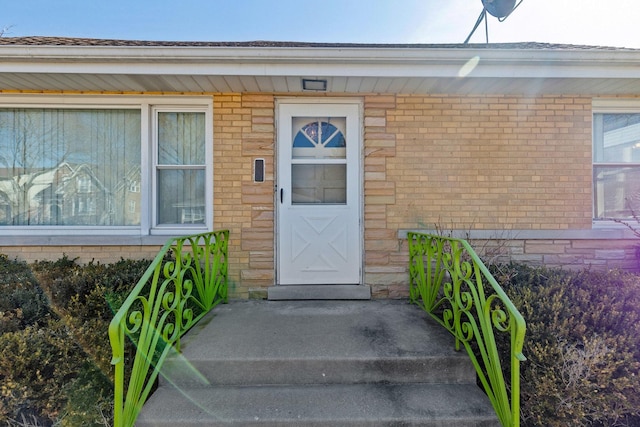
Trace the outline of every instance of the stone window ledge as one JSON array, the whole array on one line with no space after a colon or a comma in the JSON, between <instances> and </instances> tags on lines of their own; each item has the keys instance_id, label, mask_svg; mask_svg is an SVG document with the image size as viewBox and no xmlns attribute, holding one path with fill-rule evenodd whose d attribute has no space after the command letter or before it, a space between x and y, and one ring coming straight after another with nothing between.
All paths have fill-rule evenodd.
<instances>
[{"instance_id":1,"label":"stone window ledge","mask_svg":"<svg viewBox=\"0 0 640 427\"><path fill-rule=\"evenodd\" d=\"M452 230L440 231L433 229L402 229L398 230L398 239L407 239L407 233L413 231L428 234L439 234L456 238L486 240L618 240L631 239L636 240L639 238L633 232L626 227L616 224L611 226L597 225L593 229L547 230ZM637 229L640 231L640 224Z\"/></svg>"}]
</instances>

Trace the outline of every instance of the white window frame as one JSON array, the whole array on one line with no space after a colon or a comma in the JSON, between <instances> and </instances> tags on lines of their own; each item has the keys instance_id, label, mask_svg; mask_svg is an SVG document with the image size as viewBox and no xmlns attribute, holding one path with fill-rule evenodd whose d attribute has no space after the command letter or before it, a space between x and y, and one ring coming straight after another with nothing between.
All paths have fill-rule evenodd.
<instances>
[{"instance_id":1,"label":"white window frame","mask_svg":"<svg viewBox=\"0 0 640 427\"><path fill-rule=\"evenodd\" d=\"M640 114L640 99L620 99L622 98L610 99L600 98L592 100L592 176L594 176L594 170L596 166L615 166L619 164L615 163L597 162L594 155L596 141L595 120L593 120L596 114ZM626 226L610 219L596 219L596 190L594 181L591 188L592 194L592 215L594 228L617 228L626 229ZM622 166L640 167L640 163L623 163Z\"/></svg>"},{"instance_id":2,"label":"white window frame","mask_svg":"<svg viewBox=\"0 0 640 427\"><path fill-rule=\"evenodd\" d=\"M140 190L141 216L140 226L0 226L0 236L59 236L84 237L88 240L102 236L121 236L140 237L158 235L183 235L211 231L213 227L213 96L173 96L155 95L143 96L121 95L44 95L26 94L4 95L0 96L0 108L100 109L130 109L139 110L141 114L141 173ZM205 112L205 173L206 177L205 192L205 213L206 219L204 224L190 224L166 226L156 226L154 202L156 197L155 176L155 149L157 137L154 115L156 111Z\"/></svg>"},{"instance_id":3,"label":"white window frame","mask_svg":"<svg viewBox=\"0 0 640 427\"><path fill-rule=\"evenodd\" d=\"M151 151L153 158L151 165L152 184L151 188L158 189L157 180L159 168L158 159L158 114L170 112L201 112L205 113L205 156L204 163L206 184L205 185L205 224L191 224L187 223L178 225L157 225L157 191L152 192L150 205L151 211L150 215L153 220L154 227L150 229L150 234L175 234L186 231L190 235L192 230L197 233L205 227L207 231L212 229L212 223L206 224L211 221L213 213L213 200L211 187L213 180L213 173L212 169L206 160L212 158L212 144L206 143L212 140L212 122L211 115L206 114L208 110L204 107L200 108L196 108L193 106L169 105L157 105L151 106L152 128L152 144ZM195 167L186 166L182 165L181 169L202 169L199 165Z\"/></svg>"}]
</instances>

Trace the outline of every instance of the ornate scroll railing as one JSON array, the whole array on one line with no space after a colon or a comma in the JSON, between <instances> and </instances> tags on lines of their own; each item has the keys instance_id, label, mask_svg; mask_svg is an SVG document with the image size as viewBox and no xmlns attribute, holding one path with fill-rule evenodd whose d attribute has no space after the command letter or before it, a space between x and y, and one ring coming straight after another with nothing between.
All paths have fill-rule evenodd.
<instances>
[{"instance_id":1,"label":"ornate scroll railing","mask_svg":"<svg viewBox=\"0 0 640 427\"><path fill-rule=\"evenodd\" d=\"M408 232L410 266L410 300L419 305L455 336L456 349L460 351L460 343L464 346L476 370L479 379L494 408L503 427L518 427L520 423L520 362L526 360L522 353L526 326L524 319L466 240ZM495 333L502 333L498 338L506 345L510 344L509 355L510 385L506 384L505 377L497 346Z\"/></svg>"},{"instance_id":2,"label":"ornate scroll railing","mask_svg":"<svg viewBox=\"0 0 640 427\"><path fill-rule=\"evenodd\" d=\"M133 426L142 407L153 388L161 366L170 350L174 347L178 352L180 348L180 337L216 305L227 300L227 255L229 231L225 230L172 239L168 240L115 315L109 326L109 336L113 353L112 363L115 367L114 384L114 427ZM125 346L129 347L134 354L126 358ZM134 344L127 343L125 336Z\"/></svg>"}]
</instances>

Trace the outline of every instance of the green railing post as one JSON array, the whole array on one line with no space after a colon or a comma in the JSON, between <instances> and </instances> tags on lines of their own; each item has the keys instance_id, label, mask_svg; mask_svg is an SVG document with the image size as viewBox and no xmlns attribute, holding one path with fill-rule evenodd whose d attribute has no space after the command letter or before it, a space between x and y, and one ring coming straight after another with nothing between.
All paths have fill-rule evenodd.
<instances>
[{"instance_id":1,"label":"green railing post","mask_svg":"<svg viewBox=\"0 0 640 427\"><path fill-rule=\"evenodd\" d=\"M176 238L168 240L114 316L109 327L109 336L113 352L112 363L115 369L114 378L114 427L132 427L144 403L151 392L161 367L171 348L180 349L180 337L185 333L218 303L227 301L227 277L228 269L227 256L229 232L225 230ZM131 340L134 346L134 353L127 359L125 335Z\"/></svg>"},{"instance_id":2,"label":"green railing post","mask_svg":"<svg viewBox=\"0 0 640 427\"><path fill-rule=\"evenodd\" d=\"M457 350L464 346L474 366L480 381L493 406L503 427L520 427L520 362L526 360L522 353L526 326L524 319L475 252L465 240L412 232L408 232L409 247L410 299L426 311L455 337ZM496 332L510 334L510 349L509 353L510 387L506 384L495 336Z\"/></svg>"}]
</instances>

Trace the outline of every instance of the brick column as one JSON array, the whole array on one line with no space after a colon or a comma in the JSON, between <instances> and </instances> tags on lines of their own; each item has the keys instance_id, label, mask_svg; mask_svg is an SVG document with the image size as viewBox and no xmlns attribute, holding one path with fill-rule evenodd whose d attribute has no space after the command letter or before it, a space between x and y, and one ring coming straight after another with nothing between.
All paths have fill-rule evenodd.
<instances>
[{"instance_id":1,"label":"brick column","mask_svg":"<svg viewBox=\"0 0 640 427\"><path fill-rule=\"evenodd\" d=\"M400 296L396 291L398 281L403 282L405 267L396 265L393 261L393 255L398 249L397 230L388 227L387 217L388 206L396 204L396 183L389 179L387 172L388 164L387 159L396 155L396 138L394 134L387 132L387 111L396 109L396 97L392 95L375 96L365 96L364 113L364 238L365 262L365 283L371 286L373 298L382 298Z\"/></svg>"}]
</instances>

